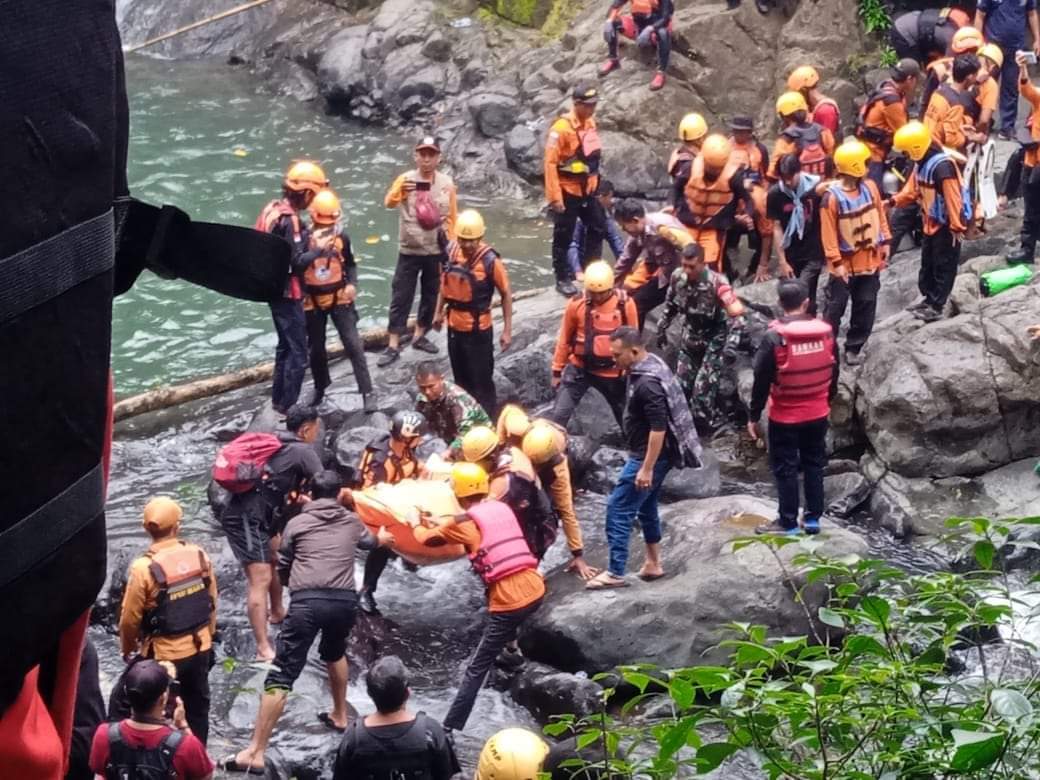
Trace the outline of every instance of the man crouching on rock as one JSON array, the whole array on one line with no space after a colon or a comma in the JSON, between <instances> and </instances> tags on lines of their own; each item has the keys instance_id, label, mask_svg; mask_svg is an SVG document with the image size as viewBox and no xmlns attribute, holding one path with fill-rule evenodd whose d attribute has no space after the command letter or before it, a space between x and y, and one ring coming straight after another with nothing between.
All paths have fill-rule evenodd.
<instances>
[{"instance_id":1,"label":"man crouching on rock","mask_svg":"<svg viewBox=\"0 0 1040 780\"><path fill-rule=\"evenodd\" d=\"M617 328L611 336L611 352L618 366L627 373L626 402L623 419L623 428L629 451L629 457L608 500L606 526L609 554L609 567L586 584L587 589L596 590L628 586L625 574L633 520L639 519L647 549L646 561L638 574L642 580L651 581L664 577L660 554L661 524L658 508L658 496L665 477L673 467L697 467L701 465L701 446L681 385L661 358L647 351L641 334L635 327Z\"/></svg>"}]
</instances>

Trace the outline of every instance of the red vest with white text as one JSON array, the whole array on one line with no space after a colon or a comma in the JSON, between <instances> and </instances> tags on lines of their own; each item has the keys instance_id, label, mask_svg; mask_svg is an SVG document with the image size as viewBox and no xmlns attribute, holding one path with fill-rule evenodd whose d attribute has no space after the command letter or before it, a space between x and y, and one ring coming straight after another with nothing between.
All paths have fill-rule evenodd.
<instances>
[{"instance_id":1,"label":"red vest with white text","mask_svg":"<svg viewBox=\"0 0 1040 780\"><path fill-rule=\"evenodd\" d=\"M774 349L777 371L776 379L771 387L768 414L770 421L791 424L813 421L829 415L829 392L832 379L834 362L834 341L831 325L820 319L786 321L774 320L768 327L781 336L783 342Z\"/></svg>"}]
</instances>

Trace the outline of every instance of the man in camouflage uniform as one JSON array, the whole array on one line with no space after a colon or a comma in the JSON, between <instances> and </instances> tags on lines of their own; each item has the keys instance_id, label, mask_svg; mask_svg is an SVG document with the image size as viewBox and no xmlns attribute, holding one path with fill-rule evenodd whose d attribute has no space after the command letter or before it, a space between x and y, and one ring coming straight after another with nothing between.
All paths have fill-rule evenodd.
<instances>
[{"instance_id":1,"label":"man in camouflage uniform","mask_svg":"<svg viewBox=\"0 0 1040 780\"><path fill-rule=\"evenodd\" d=\"M491 420L482 406L462 388L444 379L443 373L436 363L430 361L419 364L416 371L416 380L420 395L415 408L425 416L430 431L449 444L449 457L455 458L461 450L461 438L472 428L478 426L493 427Z\"/></svg>"},{"instance_id":2,"label":"man in camouflage uniform","mask_svg":"<svg viewBox=\"0 0 1040 780\"><path fill-rule=\"evenodd\" d=\"M705 267L702 249L696 244L690 244L683 250L681 267L675 270L671 277L663 315L658 326L658 347L666 347L668 328L677 315L683 316L676 375L682 387L699 430L708 432L717 422L716 399L726 358L734 356L739 345L744 327L743 305L735 295L726 277Z\"/></svg>"}]
</instances>

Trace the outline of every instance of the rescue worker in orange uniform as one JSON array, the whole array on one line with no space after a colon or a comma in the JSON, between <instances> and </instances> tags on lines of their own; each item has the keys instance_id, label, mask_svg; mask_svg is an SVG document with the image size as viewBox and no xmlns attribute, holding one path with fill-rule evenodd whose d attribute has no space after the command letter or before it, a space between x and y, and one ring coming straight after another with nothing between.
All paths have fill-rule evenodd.
<instances>
[{"instance_id":1,"label":"rescue worker in orange uniform","mask_svg":"<svg viewBox=\"0 0 1040 780\"><path fill-rule=\"evenodd\" d=\"M618 51L618 34L637 41L639 48L657 47L658 67L649 87L652 92L664 87L671 48L671 20L674 10L673 0L631 0L631 14L622 15L620 11L628 0L613 0L604 29L604 37L608 45L609 59L600 67L600 75L605 76L621 67Z\"/></svg>"},{"instance_id":2,"label":"rescue worker in orange uniform","mask_svg":"<svg viewBox=\"0 0 1040 780\"><path fill-rule=\"evenodd\" d=\"M953 82L953 63L959 56L967 54L977 55L985 43L983 36L975 27L967 26L957 30L952 39L949 54L928 64L927 69L928 76L926 80L922 105L928 106L935 91L943 84ZM977 107L969 112L978 117L985 109L991 121L993 112L997 110L1000 88L997 80L977 79L968 87L976 86L972 95Z\"/></svg>"},{"instance_id":3,"label":"rescue worker in orange uniform","mask_svg":"<svg viewBox=\"0 0 1040 780\"><path fill-rule=\"evenodd\" d=\"M583 264L602 256L602 245L606 235L606 217L595 201L602 150L594 115L598 99L598 89L593 83L581 82L572 91L573 109L553 123L547 136L544 159L544 183L546 199L554 217L552 255L557 291L569 297L578 293L567 255L577 220L581 220L586 227Z\"/></svg>"},{"instance_id":4,"label":"rescue worker in orange uniform","mask_svg":"<svg viewBox=\"0 0 1040 780\"><path fill-rule=\"evenodd\" d=\"M693 161L690 178L685 189L685 198L676 215L689 232L692 239L702 247L705 263L713 270L721 274L726 231L737 221L750 231L754 226L752 200L744 185L744 171L731 157L732 145L724 135L712 134L705 139L700 155Z\"/></svg>"},{"instance_id":5,"label":"rescue worker in orange uniform","mask_svg":"<svg viewBox=\"0 0 1040 780\"><path fill-rule=\"evenodd\" d=\"M494 338L491 309L494 292L499 291L503 313L503 329L499 340L502 351L506 351L511 343L512 325L512 293L506 268L497 252L484 241L485 225L482 216L473 209L460 213L456 227L457 240L450 245L447 266L442 274L441 288L435 310L434 327L439 330L447 317L449 356L455 382L474 397L493 418L498 401L493 378L494 362Z\"/></svg>"},{"instance_id":6,"label":"rescue worker in orange uniform","mask_svg":"<svg viewBox=\"0 0 1040 780\"><path fill-rule=\"evenodd\" d=\"M567 544L572 557L564 570L577 573L584 581L590 579L598 572L584 560L583 540L573 501L573 485L566 451L568 438L566 430L551 420L540 418L531 419L519 406L511 404L504 407L496 426L501 446L519 447L534 468L542 487L547 493L563 528Z\"/></svg>"},{"instance_id":7,"label":"rescue worker in orange uniform","mask_svg":"<svg viewBox=\"0 0 1040 780\"><path fill-rule=\"evenodd\" d=\"M616 289L613 269L605 261L598 261L587 267L584 281L585 295L569 300L563 314L552 362L552 385L557 391L554 407L549 416L558 424L565 427L577 406L590 388L596 389L609 404L620 428L625 402L625 380L610 351L609 336L618 327L625 325L636 327L638 323L638 311L635 303L625 291Z\"/></svg>"},{"instance_id":8,"label":"rescue worker in orange uniform","mask_svg":"<svg viewBox=\"0 0 1040 780\"><path fill-rule=\"evenodd\" d=\"M995 44L987 43L980 47L976 53L981 64L976 83L976 99L979 117L976 126L980 132L988 134L993 126L993 120L998 111L1001 90L1000 81L1004 60L1004 54L1000 47Z\"/></svg>"},{"instance_id":9,"label":"rescue worker in orange uniform","mask_svg":"<svg viewBox=\"0 0 1040 780\"><path fill-rule=\"evenodd\" d=\"M415 451L426 429L426 419L418 411L404 410L396 413L392 419L390 429L367 444L359 465L363 489L381 483L396 484L405 479L417 478L423 466ZM381 576L387 565L396 555L390 547L381 546L370 551L366 560L363 578L363 587L359 595L359 608L367 614L380 614L374 596Z\"/></svg>"},{"instance_id":10,"label":"rescue worker in orange uniform","mask_svg":"<svg viewBox=\"0 0 1040 780\"><path fill-rule=\"evenodd\" d=\"M616 206L615 215L624 232L629 236L624 252L614 267L615 283L620 285L635 302L638 313L638 327L642 330L647 314L664 302L672 272L679 266L681 250L694 240L685 226L673 215L662 211L647 214L641 204L631 199L626 199Z\"/></svg>"},{"instance_id":11,"label":"rescue worker in orange uniform","mask_svg":"<svg viewBox=\"0 0 1040 780\"><path fill-rule=\"evenodd\" d=\"M1014 264L1034 262L1035 248L1040 236L1040 156L1040 122L1036 118L1040 103L1040 90L1030 81L1025 58L1016 54L1016 61L1019 67L1018 80L1019 93L1032 107L1031 122L1028 123L1033 144L1024 147L1023 167L1021 176L1025 205L1021 230L1020 249L1007 256L1007 262Z\"/></svg>"},{"instance_id":12,"label":"rescue worker in orange uniform","mask_svg":"<svg viewBox=\"0 0 1040 780\"><path fill-rule=\"evenodd\" d=\"M823 176L831 176L832 168L831 157L835 147L834 137L830 130L809 120L809 107L801 93L790 91L781 95L776 102L776 110L781 119L782 129L775 143L768 171L768 176L772 182L778 181L777 165L780 158L787 154L798 154L804 173Z\"/></svg>"},{"instance_id":13,"label":"rescue worker in orange uniform","mask_svg":"<svg viewBox=\"0 0 1040 780\"><path fill-rule=\"evenodd\" d=\"M443 721L445 729L460 730L464 728L484 679L502 650L515 638L521 623L540 608L545 592L544 580L538 570L538 559L528 551L519 522L507 505L490 497L488 474L475 463L458 463L453 467L451 480L455 494L465 512L460 516L448 518L422 514L413 535L422 543L433 546L457 542L465 547L475 571L486 586L488 617L481 640L467 667L457 693Z\"/></svg>"},{"instance_id":14,"label":"rescue worker in orange uniform","mask_svg":"<svg viewBox=\"0 0 1040 780\"><path fill-rule=\"evenodd\" d=\"M917 203L921 208L924 234L918 283L923 299L909 308L916 318L928 323L942 318L945 304L952 290L960 259L961 241L970 221L970 204L966 208L962 193L963 185L958 165L936 142L925 124L913 121L901 128L894 137L894 148L907 154L915 163L914 170L903 188L892 200L897 207Z\"/></svg>"},{"instance_id":15,"label":"rescue worker in orange uniform","mask_svg":"<svg viewBox=\"0 0 1040 780\"><path fill-rule=\"evenodd\" d=\"M871 151L857 138L844 143L835 151L834 160L839 179L828 188L822 197L820 218L822 241L829 274L826 305L823 316L836 335L850 299L852 308L845 344L845 357L847 365L859 365L862 361L861 353L873 328L880 285L880 273L888 261L890 233L884 206L878 187L867 176L867 165Z\"/></svg>"},{"instance_id":16,"label":"rescue worker in orange uniform","mask_svg":"<svg viewBox=\"0 0 1040 780\"><path fill-rule=\"evenodd\" d=\"M326 347L326 329L328 318L332 320L353 370L364 404L364 412L376 411L374 394L363 345L357 328L358 314L355 304L357 293L357 268L349 237L340 222L341 212L339 200L333 191L326 189L316 195L309 208L312 226L309 236L307 250L300 258L304 296L304 308L310 352L310 364L315 392L308 405L317 406L322 401L326 388L331 384Z\"/></svg>"},{"instance_id":17,"label":"rescue worker in orange uniform","mask_svg":"<svg viewBox=\"0 0 1040 780\"><path fill-rule=\"evenodd\" d=\"M747 235L749 249L753 252L747 275L755 277L761 268L767 273L772 246L772 223L766 213L766 201L768 186L766 175L769 158L767 148L755 137L753 119L748 116L733 116L729 122L732 161L743 167L745 187L750 194L754 213L754 229L750 230L740 223L736 223L727 233L724 264L728 278L734 278L733 256L738 248L741 236Z\"/></svg>"},{"instance_id":18,"label":"rescue worker in orange uniform","mask_svg":"<svg viewBox=\"0 0 1040 780\"><path fill-rule=\"evenodd\" d=\"M823 95L819 88L820 77L818 71L810 65L804 65L796 68L789 76L787 82L788 90L801 93L810 109L808 120L828 129L836 137L841 132L840 121L840 111L836 102L832 99Z\"/></svg>"},{"instance_id":19,"label":"rescue worker in orange uniform","mask_svg":"<svg viewBox=\"0 0 1040 780\"><path fill-rule=\"evenodd\" d=\"M701 145L708 132L708 127L704 117L697 113L691 113L684 116L678 127L678 137L681 144L673 150L668 163L668 171L673 183L671 205L677 209L684 199L685 188L690 176L693 161L700 152Z\"/></svg>"},{"instance_id":20,"label":"rescue worker in orange uniform","mask_svg":"<svg viewBox=\"0 0 1040 780\"><path fill-rule=\"evenodd\" d=\"M941 83L931 95L923 119L924 124L929 128L935 143L965 154L969 142L983 143L987 139L985 134L976 132L974 128L979 116L979 108L972 90L981 65L974 54L961 54L953 61L951 78Z\"/></svg>"},{"instance_id":21,"label":"rescue worker in orange uniform","mask_svg":"<svg viewBox=\"0 0 1040 780\"><path fill-rule=\"evenodd\" d=\"M173 663L188 722L193 733L204 745L208 739L210 696L208 676L213 663L212 641L216 628L218 589L210 559L201 547L178 538L182 516L181 506L167 497L155 497L145 505L142 524L153 541L148 551L130 565L120 613L119 634L122 655L127 662L135 655Z\"/></svg>"},{"instance_id":22,"label":"rescue worker in orange uniform","mask_svg":"<svg viewBox=\"0 0 1040 780\"><path fill-rule=\"evenodd\" d=\"M278 339L275 354L275 362L272 386L272 407L282 415L298 400L307 367L308 356L306 322L302 304L299 258L307 250L309 235L298 214L308 207L317 193L330 184L322 168L311 161L299 161L290 166L283 181L282 198L272 201L265 206L255 223L255 229L283 237L293 248L283 299L269 303Z\"/></svg>"},{"instance_id":23,"label":"rescue worker in orange uniform","mask_svg":"<svg viewBox=\"0 0 1040 780\"><path fill-rule=\"evenodd\" d=\"M908 121L908 107L921 77L921 68L915 59L901 59L891 70L889 79L883 80L868 97L861 109L855 135L871 150L871 158L868 164L868 175L880 190L883 189L887 158L891 151L893 134Z\"/></svg>"}]
</instances>

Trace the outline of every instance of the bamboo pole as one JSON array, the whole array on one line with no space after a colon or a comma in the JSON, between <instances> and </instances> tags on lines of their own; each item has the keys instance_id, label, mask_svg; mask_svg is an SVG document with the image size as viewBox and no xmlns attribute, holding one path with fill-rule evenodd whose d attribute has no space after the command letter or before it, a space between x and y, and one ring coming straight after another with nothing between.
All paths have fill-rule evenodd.
<instances>
[{"instance_id":1,"label":"bamboo pole","mask_svg":"<svg viewBox=\"0 0 1040 780\"><path fill-rule=\"evenodd\" d=\"M203 19L181 27L172 31L126 48L127 53L134 52L180 35L187 32L265 4L272 0L251 0L251 1Z\"/></svg>"},{"instance_id":2,"label":"bamboo pole","mask_svg":"<svg viewBox=\"0 0 1040 780\"><path fill-rule=\"evenodd\" d=\"M274 362L267 362L258 365L215 376L197 379L182 384L162 387L116 401L113 409L114 421L118 422L149 412L168 408L192 401L210 397L270 380L273 376ZM360 333L365 350L376 350L387 346L389 335L385 328L373 328ZM344 349L338 341L328 349L329 360L338 359L344 356ZM539 289L514 293L514 302L534 297L545 290ZM414 327L414 317L408 321L408 328Z\"/></svg>"}]
</instances>

